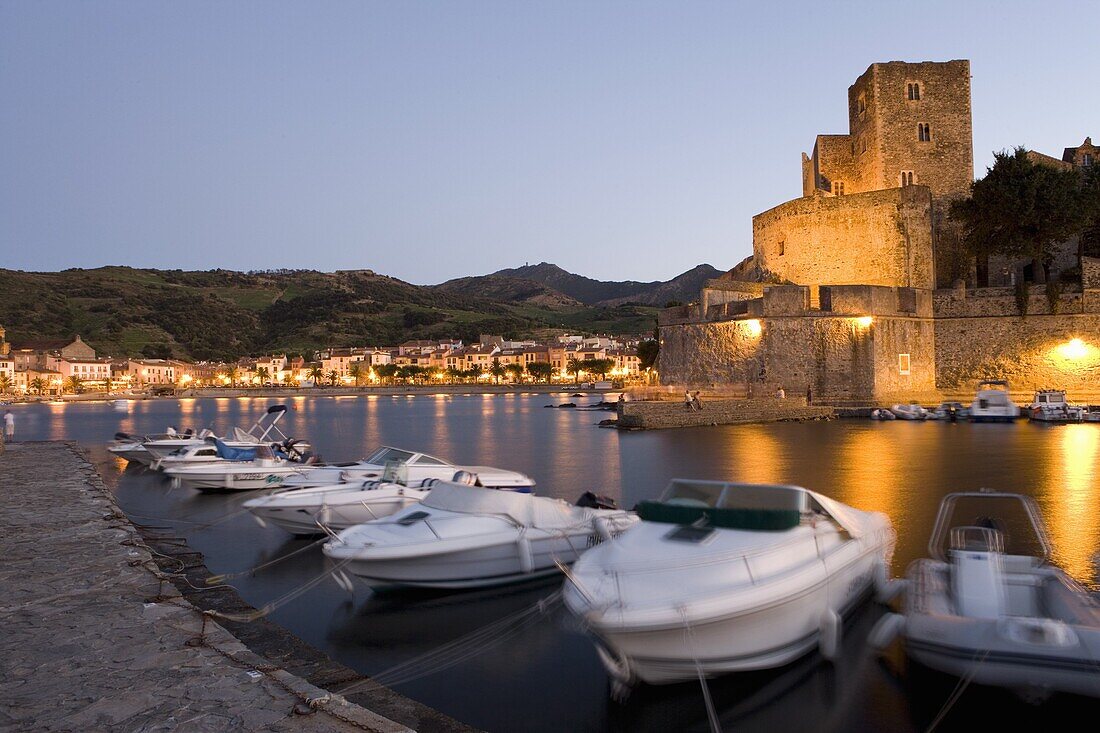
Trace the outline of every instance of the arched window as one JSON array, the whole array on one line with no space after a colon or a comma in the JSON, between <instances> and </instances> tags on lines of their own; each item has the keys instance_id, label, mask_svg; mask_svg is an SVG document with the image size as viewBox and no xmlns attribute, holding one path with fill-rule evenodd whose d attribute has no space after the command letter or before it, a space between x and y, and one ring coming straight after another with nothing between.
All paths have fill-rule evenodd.
<instances>
[{"instance_id":1,"label":"arched window","mask_svg":"<svg viewBox=\"0 0 1100 733\"><path fill-rule=\"evenodd\" d=\"M918 139L922 142L928 142L931 140L929 123L918 123Z\"/></svg>"}]
</instances>

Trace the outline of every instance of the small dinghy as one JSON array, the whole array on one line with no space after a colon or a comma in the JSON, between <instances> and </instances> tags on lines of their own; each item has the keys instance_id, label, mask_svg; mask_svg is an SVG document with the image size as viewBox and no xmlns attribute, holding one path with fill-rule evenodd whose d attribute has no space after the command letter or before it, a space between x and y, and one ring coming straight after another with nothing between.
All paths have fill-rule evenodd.
<instances>
[{"instance_id":1,"label":"small dinghy","mask_svg":"<svg viewBox=\"0 0 1100 733\"><path fill-rule=\"evenodd\" d=\"M1048 564L1051 546L1034 500L1024 495L982 491L950 494L943 499L929 546L931 558L915 561L908 570L904 613L884 616L872 631L871 642L884 649L900 634L908 655L926 666L982 684L1041 694L1057 691L1100 697L1100 604L1061 570ZM978 511L978 519L957 523L956 515L973 516Z\"/></svg>"},{"instance_id":2,"label":"small dinghy","mask_svg":"<svg viewBox=\"0 0 1100 733\"><path fill-rule=\"evenodd\" d=\"M348 561L348 569L374 587L476 588L514 583L557 573L587 550L623 532L639 520L633 513L615 509L587 492L578 506L554 499L451 482L439 482L422 501L391 516L344 530L323 546L324 554L337 561Z\"/></svg>"},{"instance_id":3,"label":"small dinghy","mask_svg":"<svg viewBox=\"0 0 1100 733\"><path fill-rule=\"evenodd\" d=\"M969 415L969 408L958 402L949 401L943 402L928 415L928 419L955 422L961 419L966 419Z\"/></svg>"},{"instance_id":4,"label":"small dinghy","mask_svg":"<svg viewBox=\"0 0 1100 733\"><path fill-rule=\"evenodd\" d=\"M915 402L907 404L895 404L890 408L890 412L899 419L904 420L925 420L928 416L928 411Z\"/></svg>"},{"instance_id":5,"label":"small dinghy","mask_svg":"<svg viewBox=\"0 0 1100 733\"><path fill-rule=\"evenodd\" d=\"M364 481L357 484L343 484L281 491L246 501L243 505L263 524L269 522L295 535L312 535L321 533L324 528L339 531L359 524L386 517L421 501L441 479L432 477L409 482L407 473L396 471L390 467L382 479ZM445 476L447 480L458 480L465 475L475 475L475 485L496 490L531 493L535 485L533 479L517 472L488 467L467 467L457 471L447 466L453 472ZM283 481L284 488L291 479Z\"/></svg>"},{"instance_id":6,"label":"small dinghy","mask_svg":"<svg viewBox=\"0 0 1100 733\"><path fill-rule=\"evenodd\" d=\"M860 511L797 486L736 484L716 481L673 480L659 501L642 502L637 509L643 522L613 541L604 543L583 556L567 575L563 601L593 634L601 660L619 691L640 681L663 684L736 671L782 666L819 647L827 658L838 650L843 614L864 598L876 579L886 580L895 535L885 514Z\"/></svg>"}]
</instances>

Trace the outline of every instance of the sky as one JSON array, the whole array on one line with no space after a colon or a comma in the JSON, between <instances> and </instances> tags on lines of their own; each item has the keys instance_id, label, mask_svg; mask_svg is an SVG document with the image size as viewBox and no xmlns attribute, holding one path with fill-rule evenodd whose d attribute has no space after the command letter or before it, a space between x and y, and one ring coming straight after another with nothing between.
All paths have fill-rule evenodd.
<instances>
[{"instance_id":1,"label":"sky","mask_svg":"<svg viewBox=\"0 0 1100 733\"><path fill-rule=\"evenodd\" d=\"M664 280L704 261L726 270L751 253L751 216L801 194L800 153L810 151L815 134L847 132L846 89L873 61L971 59L975 164L980 176L996 151L1021 144L1054 155L1100 133L1100 53L1093 44L1096 3L938 0L804 3L596 0L221 2L0 0L0 267L31 271L118 265L191 269L370 269L422 285L545 260L596 279Z\"/></svg>"}]
</instances>

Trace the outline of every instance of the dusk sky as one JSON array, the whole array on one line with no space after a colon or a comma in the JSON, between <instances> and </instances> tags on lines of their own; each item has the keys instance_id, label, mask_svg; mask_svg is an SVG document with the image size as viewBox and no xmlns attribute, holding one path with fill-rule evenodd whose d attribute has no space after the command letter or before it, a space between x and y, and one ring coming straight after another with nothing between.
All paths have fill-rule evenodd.
<instances>
[{"instance_id":1,"label":"dusk sky","mask_svg":"<svg viewBox=\"0 0 1100 733\"><path fill-rule=\"evenodd\" d=\"M665 279L704 261L726 270L751 253L751 216L801 194L800 159L818 133L846 133L846 89L873 61L971 59L976 168L982 173L996 150L1021 144L1054 155L1100 133L1100 55L1095 44L1095 2L689 2L194 2L51 2L0 0L0 268L47 270L115 264L183 269L367 268L422 284L545 260L598 279Z\"/></svg>"}]
</instances>

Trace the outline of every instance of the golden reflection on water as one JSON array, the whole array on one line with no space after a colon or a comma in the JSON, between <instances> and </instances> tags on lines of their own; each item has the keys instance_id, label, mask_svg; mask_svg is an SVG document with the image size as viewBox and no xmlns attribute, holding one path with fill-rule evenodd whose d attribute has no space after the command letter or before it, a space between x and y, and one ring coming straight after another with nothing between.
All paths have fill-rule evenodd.
<instances>
[{"instance_id":1,"label":"golden reflection on water","mask_svg":"<svg viewBox=\"0 0 1100 733\"><path fill-rule=\"evenodd\" d=\"M767 425L750 425L737 436L737 441L731 446L733 450L730 456L733 460L727 470L727 476L735 476L737 481L745 483L782 483L790 480L785 477L783 446Z\"/></svg>"},{"instance_id":2,"label":"golden reflection on water","mask_svg":"<svg viewBox=\"0 0 1100 733\"><path fill-rule=\"evenodd\" d=\"M873 425L863 429L855 429L850 431L840 451L839 462L844 471L843 496L835 497L864 511L882 511L896 521L902 512L899 481L902 469L897 436Z\"/></svg>"},{"instance_id":3,"label":"golden reflection on water","mask_svg":"<svg viewBox=\"0 0 1100 733\"><path fill-rule=\"evenodd\" d=\"M1054 549L1054 561L1073 576L1086 582L1095 582L1094 556L1100 549L1100 517L1097 513L1100 495L1095 486L1097 461L1100 456L1100 426L1092 424L1071 424L1057 428L1060 438L1048 441L1050 456L1049 465L1061 469L1045 472L1047 483L1043 488L1043 511Z\"/></svg>"}]
</instances>

